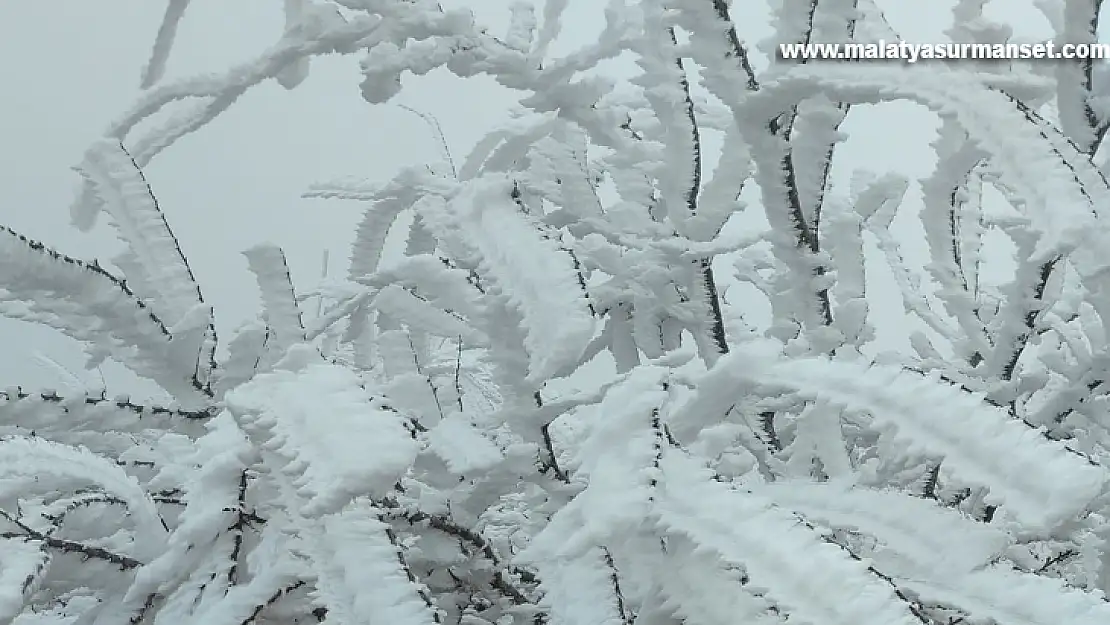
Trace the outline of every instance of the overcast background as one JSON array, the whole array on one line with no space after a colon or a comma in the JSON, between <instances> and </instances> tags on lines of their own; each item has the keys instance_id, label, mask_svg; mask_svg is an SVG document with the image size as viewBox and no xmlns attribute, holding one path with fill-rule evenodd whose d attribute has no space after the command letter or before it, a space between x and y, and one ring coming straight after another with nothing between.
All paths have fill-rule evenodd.
<instances>
[{"instance_id":1,"label":"overcast background","mask_svg":"<svg viewBox=\"0 0 1110 625\"><path fill-rule=\"evenodd\" d=\"M291 93L271 82L255 88L217 120L157 157L146 173L208 299L214 305L222 338L257 311L257 292L240 251L266 240L285 247L298 288L306 291L317 284L323 250L331 250L331 274L345 273L347 250L362 207L357 204L300 199L310 183L351 175L386 180L403 166L440 160L440 146L421 119L391 104L371 107L359 97L357 57L316 60L308 81ZM138 81L166 3L157 0L0 0L0 223L76 257L106 262L121 248L105 223L89 234L70 227L68 209L79 177L70 169L104 128L138 96ZM194 0L179 32L165 81L202 72L221 71L233 63L248 60L277 39L283 27L282 0ZM441 71L425 77L405 76L405 91L395 100L438 117L456 159L505 118L516 97L484 77L461 80ZM852 112L847 149L857 166L881 169L892 165L913 179L928 174L934 161L929 145L937 122L928 114L909 105L885 105L878 111ZM0 318L0 386L66 388L65 376L46 364L41 354L91 381L99 381L99 373L85 374L80 346L50 330ZM895 29L909 42L946 41L942 33L950 25L950 0L878 0ZM589 40L601 28L604 0L572 0L556 54ZM1048 36L1048 25L1027 0L996 0L988 14L1005 15L1022 36ZM445 8L468 5L495 34L506 26L510 0L442 0ZM742 36L751 43L767 34L767 7L759 0L735 0L751 6L735 13ZM102 367L110 392L149 393L112 363Z\"/></svg>"}]
</instances>

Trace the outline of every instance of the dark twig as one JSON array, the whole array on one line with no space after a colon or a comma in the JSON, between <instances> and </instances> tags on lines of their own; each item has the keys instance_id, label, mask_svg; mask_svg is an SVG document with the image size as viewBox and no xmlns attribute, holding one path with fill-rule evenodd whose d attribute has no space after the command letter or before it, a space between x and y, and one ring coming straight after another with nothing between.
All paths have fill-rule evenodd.
<instances>
[{"instance_id":1,"label":"dark twig","mask_svg":"<svg viewBox=\"0 0 1110 625\"><path fill-rule=\"evenodd\" d=\"M264 603L256 606L251 615L242 621L240 625L252 625L256 620L266 608L272 606L284 597L294 591L305 586L307 583L302 580L278 590Z\"/></svg>"},{"instance_id":2,"label":"dark twig","mask_svg":"<svg viewBox=\"0 0 1110 625\"><path fill-rule=\"evenodd\" d=\"M102 548L71 541L56 538L35 530L4 510L0 510L0 516L19 529L23 533L15 532L8 532L0 533L0 538L39 542L48 548L68 553L82 556L85 560L96 559L108 562L119 566L121 570L129 570L142 566L142 562L124 555L114 553Z\"/></svg>"},{"instance_id":3,"label":"dark twig","mask_svg":"<svg viewBox=\"0 0 1110 625\"><path fill-rule=\"evenodd\" d=\"M503 569L504 566L490 544L479 533L457 524L445 516L429 514L419 510L406 510L394 499L386 498L376 502L387 510L388 515L402 518L411 525L425 524L434 529L457 538L460 542L468 545L479 553L497 569L493 576L493 587L517 605L527 605L533 603L510 580ZM536 583L535 576L528 572L514 567L511 571L527 583Z\"/></svg>"}]
</instances>

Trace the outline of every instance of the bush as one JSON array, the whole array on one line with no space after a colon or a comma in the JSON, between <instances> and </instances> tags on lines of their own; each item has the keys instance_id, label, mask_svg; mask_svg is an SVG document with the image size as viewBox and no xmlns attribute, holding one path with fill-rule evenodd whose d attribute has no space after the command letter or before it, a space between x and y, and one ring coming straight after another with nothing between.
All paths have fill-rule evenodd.
<instances>
[{"instance_id":1,"label":"bush","mask_svg":"<svg viewBox=\"0 0 1110 625\"><path fill-rule=\"evenodd\" d=\"M566 2L549 1L539 22L530 6L516 4L509 33L495 38L466 12L423 0L287 1L288 29L261 58L220 76L161 84L183 2L171 0L142 81L147 92L85 155L76 221L87 228L105 212L129 248L110 268L82 262L4 228L0 235L3 313L58 329L164 388L177 403L154 407L118 397L10 389L0 407L0 621L18 623L243 624L598 623L1075 624L1107 623L1107 441L1107 186L1098 149L1106 129L1100 74L1083 59L1049 64L778 62L757 73L733 23L746 9L718 0L612 2L599 40L564 58L547 53ZM347 280L315 295L327 304L309 316L278 247L262 244L245 253L262 295L258 320L239 329L219 358L213 317L142 170L160 152L222 113L244 92L267 80L298 88L314 56L363 53L361 94L370 103L385 102L402 89L402 74L444 68L462 77L486 74L520 93L527 112L480 143L458 166L405 169L387 184L323 183L308 194L365 203ZM891 230L912 183L896 172L859 173L847 191L830 182L842 122L863 104L897 100L918 103L940 116L936 171L921 184L924 267L904 260L905 238ZM773 42L869 41L882 15L864 0L782 1ZM877 353L875 301L892 296L905 313L892 320L911 331L910 350ZM1058 40L1094 41L1099 3L1066 0ZM969 3L959 4L955 40L986 40L1000 33ZM182 99L195 105L170 123L140 131L139 123ZM984 279L985 267L1007 266L998 237L1012 244L1016 266L1004 285ZM633 80L610 79L597 65L623 55L639 64ZM388 259L382 251L395 222L407 227L404 255ZM983 187L998 189L1010 206L1004 219L983 208ZM897 293L876 291L872 262L888 264ZM750 315L761 304L773 311L768 325Z\"/></svg>"}]
</instances>

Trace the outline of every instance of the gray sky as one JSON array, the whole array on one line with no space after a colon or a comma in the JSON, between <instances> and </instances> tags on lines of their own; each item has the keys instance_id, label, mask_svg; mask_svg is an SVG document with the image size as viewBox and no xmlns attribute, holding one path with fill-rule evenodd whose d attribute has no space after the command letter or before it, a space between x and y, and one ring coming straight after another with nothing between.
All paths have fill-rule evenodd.
<instances>
[{"instance_id":1,"label":"gray sky","mask_svg":"<svg viewBox=\"0 0 1110 625\"><path fill-rule=\"evenodd\" d=\"M421 119L392 105L369 106L358 95L357 58L316 60L309 81L290 93L273 83L256 88L213 123L158 156L146 172L209 300L216 308L219 329L225 339L232 328L256 313L257 297L241 251L260 242L270 241L285 247L297 285L304 291L316 285L322 251L331 250L333 276L345 271L347 250L362 206L298 198L311 182L351 175L385 180L403 166L439 160L440 146ZM70 228L68 210L78 178L70 169L113 118L138 97L138 78L164 9L164 2L111 0L0 0L0 74L5 84L0 102L0 222L75 257L108 261L120 247L105 223L89 234ZM230 63L249 59L278 37L282 27L281 0L193 0L164 80L227 68ZM438 71L426 77L406 77L405 91L395 100L438 117L456 160L506 116L515 98L485 77L461 80ZM849 157L861 167L889 167L893 151L900 169L912 178L926 175L934 160L928 145L936 122L911 106L889 106L878 114L851 119ZM81 374L81 348L50 330L0 318L0 386L63 387L55 373L33 360L39 351ZM893 25L909 42L942 42L952 1L878 0ZM588 39L601 27L602 0L573 0L556 54ZM1048 26L1027 0L996 0L989 13L1018 20L1019 34L1045 36ZM470 5L495 33L506 24L510 0L442 1L446 7ZM737 20L744 36L753 40L766 34L766 8L757 0L735 0L752 3L751 15ZM110 392L140 392L119 367L105 366Z\"/></svg>"}]
</instances>

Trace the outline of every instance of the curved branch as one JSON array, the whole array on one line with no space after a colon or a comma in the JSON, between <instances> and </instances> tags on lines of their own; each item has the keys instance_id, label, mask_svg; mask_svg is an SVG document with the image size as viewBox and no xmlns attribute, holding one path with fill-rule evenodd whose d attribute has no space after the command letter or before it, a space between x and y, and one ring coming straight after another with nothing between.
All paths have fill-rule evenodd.
<instances>
[{"instance_id":1,"label":"curved branch","mask_svg":"<svg viewBox=\"0 0 1110 625\"><path fill-rule=\"evenodd\" d=\"M0 226L0 284L4 297L0 305L0 314L53 327L69 336L92 346L104 355L110 355L139 375L150 378L181 401L196 406L207 405L210 392L197 377L194 362L177 362L174 356L182 348L160 317L121 280L94 263L86 263L55 251L8 228Z\"/></svg>"}]
</instances>

